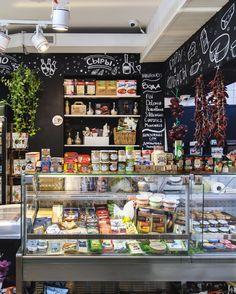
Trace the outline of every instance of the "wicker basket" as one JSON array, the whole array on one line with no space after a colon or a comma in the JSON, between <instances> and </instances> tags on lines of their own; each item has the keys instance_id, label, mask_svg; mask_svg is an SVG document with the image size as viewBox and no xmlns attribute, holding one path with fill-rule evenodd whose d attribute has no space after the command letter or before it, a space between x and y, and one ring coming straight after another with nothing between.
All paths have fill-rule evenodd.
<instances>
[{"instance_id":1,"label":"wicker basket","mask_svg":"<svg viewBox=\"0 0 236 294\"><path fill-rule=\"evenodd\" d=\"M118 132L116 128L114 128L114 144L117 145L135 145L136 141L136 131L128 132L122 131Z\"/></svg>"}]
</instances>

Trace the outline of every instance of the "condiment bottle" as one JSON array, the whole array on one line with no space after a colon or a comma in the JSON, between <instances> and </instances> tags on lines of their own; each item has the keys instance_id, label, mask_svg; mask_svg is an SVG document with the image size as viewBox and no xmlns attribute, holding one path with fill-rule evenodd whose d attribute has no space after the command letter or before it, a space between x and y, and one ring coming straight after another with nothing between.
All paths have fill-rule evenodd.
<instances>
[{"instance_id":1,"label":"condiment bottle","mask_svg":"<svg viewBox=\"0 0 236 294\"><path fill-rule=\"evenodd\" d=\"M137 115L138 113L138 103L136 102L134 102L133 115Z\"/></svg>"},{"instance_id":2,"label":"condiment bottle","mask_svg":"<svg viewBox=\"0 0 236 294\"><path fill-rule=\"evenodd\" d=\"M70 109L69 102L67 99L65 107L65 114L68 115L70 114Z\"/></svg>"},{"instance_id":3,"label":"condiment bottle","mask_svg":"<svg viewBox=\"0 0 236 294\"><path fill-rule=\"evenodd\" d=\"M72 143L71 133L69 132L67 140L67 145L71 145Z\"/></svg>"}]
</instances>

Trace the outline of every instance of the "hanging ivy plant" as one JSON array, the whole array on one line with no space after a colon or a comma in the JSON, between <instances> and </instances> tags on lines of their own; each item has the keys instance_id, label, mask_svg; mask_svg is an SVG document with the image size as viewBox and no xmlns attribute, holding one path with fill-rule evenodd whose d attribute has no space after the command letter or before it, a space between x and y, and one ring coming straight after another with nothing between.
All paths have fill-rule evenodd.
<instances>
[{"instance_id":1,"label":"hanging ivy plant","mask_svg":"<svg viewBox=\"0 0 236 294\"><path fill-rule=\"evenodd\" d=\"M40 88L40 80L38 76L34 71L27 67L22 64L20 64L18 68L13 72L11 73L9 79L2 76L1 81L9 88L9 94L7 102L11 107L13 111L13 117L14 131L19 133L22 132L27 132L31 136L35 135L39 129L36 125L36 115L38 107L39 99L37 96L37 94Z\"/></svg>"}]
</instances>

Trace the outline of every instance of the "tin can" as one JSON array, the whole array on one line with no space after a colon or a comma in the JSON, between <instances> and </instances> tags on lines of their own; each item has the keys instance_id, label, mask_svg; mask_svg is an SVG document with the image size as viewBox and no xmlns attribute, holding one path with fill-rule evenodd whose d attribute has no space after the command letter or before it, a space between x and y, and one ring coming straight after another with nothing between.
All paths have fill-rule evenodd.
<instances>
[{"instance_id":1,"label":"tin can","mask_svg":"<svg viewBox=\"0 0 236 294\"><path fill-rule=\"evenodd\" d=\"M118 161L121 162L126 162L126 154L125 150L119 150L118 153Z\"/></svg>"},{"instance_id":2,"label":"tin can","mask_svg":"<svg viewBox=\"0 0 236 294\"><path fill-rule=\"evenodd\" d=\"M116 172L118 170L118 166L117 162L111 162L109 168L111 172Z\"/></svg>"},{"instance_id":3,"label":"tin can","mask_svg":"<svg viewBox=\"0 0 236 294\"><path fill-rule=\"evenodd\" d=\"M91 153L91 162L94 163L99 163L100 161L100 151L98 150L92 150Z\"/></svg>"},{"instance_id":4,"label":"tin can","mask_svg":"<svg viewBox=\"0 0 236 294\"><path fill-rule=\"evenodd\" d=\"M119 162L118 165L118 172L125 172L126 168L126 163L124 162Z\"/></svg>"},{"instance_id":5,"label":"tin can","mask_svg":"<svg viewBox=\"0 0 236 294\"><path fill-rule=\"evenodd\" d=\"M134 161L130 160L131 161L126 161L126 166L125 171L129 173L134 172Z\"/></svg>"},{"instance_id":6,"label":"tin can","mask_svg":"<svg viewBox=\"0 0 236 294\"><path fill-rule=\"evenodd\" d=\"M102 162L106 162L104 163L109 162L109 151L107 150L101 150L100 153L100 161Z\"/></svg>"},{"instance_id":7,"label":"tin can","mask_svg":"<svg viewBox=\"0 0 236 294\"><path fill-rule=\"evenodd\" d=\"M193 169L193 158L191 157L186 157L185 160L185 171L192 171Z\"/></svg>"},{"instance_id":8,"label":"tin can","mask_svg":"<svg viewBox=\"0 0 236 294\"><path fill-rule=\"evenodd\" d=\"M116 150L111 150L110 152L109 150L109 155L110 161L115 162L117 162L118 158L118 151Z\"/></svg>"},{"instance_id":9,"label":"tin can","mask_svg":"<svg viewBox=\"0 0 236 294\"><path fill-rule=\"evenodd\" d=\"M67 95L74 95L75 93L75 80L73 79L65 79L64 82L64 94Z\"/></svg>"},{"instance_id":10,"label":"tin can","mask_svg":"<svg viewBox=\"0 0 236 294\"><path fill-rule=\"evenodd\" d=\"M204 169L204 162L203 157L194 157L194 164L193 162L194 170L197 171L203 171Z\"/></svg>"},{"instance_id":11,"label":"tin can","mask_svg":"<svg viewBox=\"0 0 236 294\"><path fill-rule=\"evenodd\" d=\"M100 166L100 170L103 172L108 172L109 170L109 163L101 163Z\"/></svg>"},{"instance_id":12,"label":"tin can","mask_svg":"<svg viewBox=\"0 0 236 294\"><path fill-rule=\"evenodd\" d=\"M213 172L214 170L214 162L212 157L210 156L206 157L205 158L205 168L204 168L206 172Z\"/></svg>"},{"instance_id":13,"label":"tin can","mask_svg":"<svg viewBox=\"0 0 236 294\"><path fill-rule=\"evenodd\" d=\"M92 168L93 172L99 172L100 170L100 164L98 163L92 163Z\"/></svg>"}]
</instances>

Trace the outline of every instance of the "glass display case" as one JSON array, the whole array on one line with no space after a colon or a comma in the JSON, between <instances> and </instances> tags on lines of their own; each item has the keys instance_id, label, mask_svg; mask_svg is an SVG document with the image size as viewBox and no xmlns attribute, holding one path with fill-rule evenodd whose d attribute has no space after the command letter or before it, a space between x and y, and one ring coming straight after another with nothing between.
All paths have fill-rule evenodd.
<instances>
[{"instance_id":1,"label":"glass display case","mask_svg":"<svg viewBox=\"0 0 236 294\"><path fill-rule=\"evenodd\" d=\"M191 197L190 204L191 208L190 221L192 246L191 254L198 255L214 255L219 256L236 254L236 174L223 174L219 175L215 174L213 175L205 175L201 176L201 183L197 185L193 184L191 191Z\"/></svg>"},{"instance_id":2,"label":"glass display case","mask_svg":"<svg viewBox=\"0 0 236 294\"><path fill-rule=\"evenodd\" d=\"M234 280L235 274L236 250L235 246L236 192L236 175L226 174L210 175L132 174L89 174L85 175L55 174L50 174L23 175L22 182L24 201L22 208L23 217L22 228L23 237L21 250L17 256L17 293L21 294L22 281L160 281L211 281Z\"/></svg>"},{"instance_id":3,"label":"glass display case","mask_svg":"<svg viewBox=\"0 0 236 294\"><path fill-rule=\"evenodd\" d=\"M24 189L24 203L23 212L24 216L23 239L23 254L28 255L97 255L116 256L123 255L127 256L176 255L187 255L189 246L188 204L189 200L189 190L188 185L183 185L181 176L153 175L135 175L121 174L89 175L42 174L38 175L23 175Z\"/></svg>"}]
</instances>

